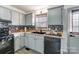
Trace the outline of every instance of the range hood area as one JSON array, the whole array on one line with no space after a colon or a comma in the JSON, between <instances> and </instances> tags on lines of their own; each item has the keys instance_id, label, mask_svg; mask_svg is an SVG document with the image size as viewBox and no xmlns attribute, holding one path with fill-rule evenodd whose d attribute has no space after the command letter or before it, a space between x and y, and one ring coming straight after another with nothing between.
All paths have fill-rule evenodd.
<instances>
[{"instance_id":1,"label":"range hood area","mask_svg":"<svg viewBox=\"0 0 79 59\"><path fill-rule=\"evenodd\" d=\"M0 19L0 22L11 23L12 23L12 21L3 19Z\"/></svg>"}]
</instances>

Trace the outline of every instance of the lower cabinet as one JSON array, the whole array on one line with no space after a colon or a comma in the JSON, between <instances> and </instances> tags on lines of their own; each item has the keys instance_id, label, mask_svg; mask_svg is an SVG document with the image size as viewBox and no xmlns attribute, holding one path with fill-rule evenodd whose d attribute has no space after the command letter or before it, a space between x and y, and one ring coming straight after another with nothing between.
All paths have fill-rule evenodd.
<instances>
[{"instance_id":1,"label":"lower cabinet","mask_svg":"<svg viewBox=\"0 0 79 59\"><path fill-rule=\"evenodd\" d=\"M14 38L14 45L15 51L19 50L20 48L20 37L18 36Z\"/></svg>"},{"instance_id":2,"label":"lower cabinet","mask_svg":"<svg viewBox=\"0 0 79 59\"><path fill-rule=\"evenodd\" d=\"M18 36L14 37L14 47L15 51L16 51L24 47L24 45L25 41L24 43L25 39L24 35L19 34Z\"/></svg>"},{"instance_id":3,"label":"lower cabinet","mask_svg":"<svg viewBox=\"0 0 79 59\"><path fill-rule=\"evenodd\" d=\"M31 37L28 38L29 44L29 46L28 47L32 49L35 49L35 39Z\"/></svg>"},{"instance_id":4,"label":"lower cabinet","mask_svg":"<svg viewBox=\"0 0 79 59\"><path fill-rule=\"evenodd\" d=\"M29 43L28 36L29 35L25 34L25 47L28 48L29 47Z\"/></svg>"},{"instance_id":5,"label":"lower cabinet","mask_svg":"<svg viewBox=\"0 0 79 59\"><path fill-rule=\"evenodd\" d=\"M68 45L69 53L72 54L79 54L79 37L71 37L70 36Z\"/></svg>"},{"instance_id":6,"label":"lower cabinet","mask_svg":"<svg viewBox=\"0 0 79 59\"><path fill-rule=\"evenodd\" d=\"M34 50L35 48L35 35L27 34L26 33L25 41L25 45L26 47Z\"/></svg>"},{"instance_id":7,"label":"lower cabinet","mask_svg":"<svg viewBox=\"0 0 79 59\"><path fill-rule=\"evenodd\" d=\"M39 53L44 53L44 39L42 38L38 38L37 36L36 41L36 46L35 47L36 51L41 52Z\"/></svg>"},{"instance_id":8,"label":"lower cabinet","mask_svg":"<svg viewBox=\"0 0 79 59\"><path fill-rule=\"evenodd\" d=\"M26 48L29 48L41 53L44 53L44 37L42 35L42 37L37 35L31 34L26 34L25 43Z\"/></svg>"},{"instance_id":9,"label":"lower cabinet","mask_svg":"<svg viewBox=\"0 0 79 59\"><path fill-rule=\"evenodd\" d=\"M23 48L24 46L25 41L24 43L25 39L25 38L26 37L22 36L20 38L20 48Z\"/></svg>"}]
</instances>

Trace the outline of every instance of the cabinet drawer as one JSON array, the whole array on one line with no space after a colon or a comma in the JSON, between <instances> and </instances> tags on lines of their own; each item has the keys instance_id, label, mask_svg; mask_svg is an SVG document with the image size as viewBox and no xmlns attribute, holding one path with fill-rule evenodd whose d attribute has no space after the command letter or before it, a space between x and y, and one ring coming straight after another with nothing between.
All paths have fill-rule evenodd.
<instances>
[{"instance_id":1,"label":"cabinet drawer","mask_svg":"<svg viewBox=\"0 0 79 59\"><path fill-rule=\"evenodd\" d=\"M44 39L44 36L35 35L35 37L40 39Z\"/></svg>"}]
</instances>

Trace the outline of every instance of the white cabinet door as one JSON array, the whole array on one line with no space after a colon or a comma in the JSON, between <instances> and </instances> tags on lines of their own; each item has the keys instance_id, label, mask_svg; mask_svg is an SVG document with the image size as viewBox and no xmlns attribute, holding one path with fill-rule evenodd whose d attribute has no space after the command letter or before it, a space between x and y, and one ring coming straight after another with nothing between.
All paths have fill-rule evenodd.
<instances>
[{"instance_id":1,"label":"white cabinet door","mask_svg":"<svg viewBox=\"0 0 79 59\"><path fill-rule=\"evenodd\" d=\"M33 49L35 49L35 38L34 40L35 36L36 35L30 34L26 34L25 42L25 46L28 48Z\"/></svg>"},{"instance_id":2,"label":"white cabinet door","mask_svg":"<svg viewBox=\"0 0 79 59\"><path fill-rule=\"evenodd\" d=\"M32 12L31 14L27 14L26 17L25 22L26 20L26 25L32 25Z\"/></svg>"},{"instance_id":3,"label":"white cabinet door","mask_svg":"<svg viewBox=\"0 0 79 59\"><path fill-rule=\"evenodd\" d=\"M62 24L61 15L61 8L57 8L53 9L48 9L48 24L51 25L61 25Z\"/></svg>"},{"instance_id":4,"label":"white cabinet door","mask_svg":"<svg viewBox=\"0 0 79 59\"><path fill-rule=\"evenodd\" d=\"M28 49L29 45L28 36L29 35L25 34L25 47L27 47Z\"/></svg>"},{"instance_id":5,"label":"white cabinet door","mask_svg":"<svg viewBox=\"0 0 79 59\"><path fill-rule=\"evenodd\" d=\"M25 41L24 43L25 39L24 33L21 33L20 36L20 47L23 48L24 46Z\"/></svg>"},{"instance_id":6,"label":"white cabinet door","mask_svg":"<svg viewBox=\"0 0 79 59\"><path fill-rule=\"evenodd\" d=\"M20 39L20 47L23 48L24 46L24 41L25 37L23 36L21 36Z\"/></svg>"},{"instance_id":7,"label":"white cabinet door","mask_svg":"<svg viewBox=\"0 0 79 59\"><path fill-rule=\"evenodd\" d=\"M35 50L41 53L44 53L44 36L42 36L31 34L26 34L25 42L25 46L28 48Z\"/></svg>"},{"instance_id":8,"label":"white cabinet door","mask_svg":"<svg viewBox=\"0 0 79 59\"><path fill-rule=\"evenodd\" d=\"M7 20L11 20L11 11L8 9L4 8L3 13L4 11L3 15L3 19Z\"/></svg>"},{"instance_id":9,"label":"white cabinet door","mask_svg":"<svg viewBox=\"0 0 79 59\"><path fill-rule=\"evenodd\" d=\"M25 15L24 14L20 14L20 25L25 25Z\"/></svg>"},{"instance_id":10,"label":"white cabinet door","mask_svg":"<svg viewBox=\"0 0 79 59\"><path fill-rule=\"evenodd\" d=\"M0 7L0 18L3 19L7 20L11 20L11 11L10 10L6 8Z\"/></svg>"},{"instance_id":11,"label":"white cabinet door","mask_svg":"<svg viewBox=\"0 0 79 59\"><path fill-rule=\"evenodd\" d=\"M35 42L34 38L30 37L28 38L29 42L29 48L34 49L35 49Z\"/></svg>"},{"instance_id":12,"label":"white cabinet door","mask_svg":"<svg viewBox=\"0 0 79 59\"><path fill-rule=\"evenodd\" d=\"M18 36L14 38L14 45L15 51L19 50L20 48L20 37Z\"/></svg>"},{"instance_id":13,"label":"white cabinet door","mask_svg":"<svg viewBox=\"0 0 79 59\"><path fill-rule=\"evenodd\" d=\"M41 52L39 53L44 53L44 37L40 37L36 36L36 44L35 48L36 46L36 51Z\"/></svg>"},{"instance_id":14,"label":"white cabinet door","mask_svg":"<svg viewBox=\"0 0 79 59\"><path fill-rule=\"evenodd\" d=\"M78 53L79 55L79 37L70 37L69 42L70 48L69 46L70 53L77 54Z\"/></svg>"},{"instance_id":15,"label":"white cabinet door","mask_svg":"<svg viewBox=\"0 0 79 59\"><path fill-rule=\"evenodd\" d=\"M0 17L2 20L3 16L3 9L4 8L0 7Z\"/></svg>"},{"instance_id":16,"label":"white cabinet door","mask_svg":"<svg viewBox=\"0 0 79 59\"><path fill-rule=\"evenodd\" d=\"M19 13L14 11L12 11L12 25L19 25L19 19L20 21L19 17Z\"/></svg>"}]
</instances>

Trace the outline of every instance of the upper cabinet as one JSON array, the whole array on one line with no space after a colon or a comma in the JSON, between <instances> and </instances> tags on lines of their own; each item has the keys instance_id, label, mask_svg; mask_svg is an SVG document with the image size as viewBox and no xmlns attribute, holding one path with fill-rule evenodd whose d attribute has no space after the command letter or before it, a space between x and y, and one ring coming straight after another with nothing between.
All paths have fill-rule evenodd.
<instances>
[{"instance_id":1,"label":"upper cabinet","mask_svg":"<svg viewBox=\"0 0 79 59\"><path fill-rule=\"evenodd\" d=\"M48 9L48 25L61 25L62 23L62 8L60 7L56 7L58 8L54 8Z\"/></svg>"},{"instance_id":2,"label":"upper cabinet","mask_svg":"<svg viewBox=\"0 0 79 59\"><path fill-rule=\"evenodd\" d=\"M20 20L19 22L20 18L20 13L13 11L12 12L12 25L19 25L19 24Z\"/></svg>"},{"instance_id":3,"label":"upper cabinet","mask_svg":"<svg viewBox=\"0 0 79 59\"><path fill-rule=\"evenodd\" d=\"M11 11L9 9L2 7L0 7L0 18L3 19L7 20L11 20Z\"/></svg>"},{"instance_id":4,"label":"upper cabinet","mask_svg":"<svg viewBox=\"0 0 79 59\"><path fill-rule=\"evenodd\" d=\"M26 15L26 19L25 22L26 20L26 25L32 25L32 13Z\"/></svg>"},{"instance_id":5,"label":"upper cabinet","mask_svg":"<svg viewBox=\"0 0 79 59\"><path fill-rule=\"evenodd\" d=\"M16 11L11 10L3 7L0 7L0 19L9 20L10 20L12 21L12 25L25 25L25 15ZM29 19L29 17L26 18ZM28 23L28 22L27 21L27 23Z\"/></svg>"},{"instance_id":6,"label":"upper cabinet","mask_svg":"<svg viewBox=\"0 0 79 59\"><path fill-rule=\"evenodd\" d=\"M25 25L25 15L20 13L20 25Z\"/></svg>"}]
</instances>

